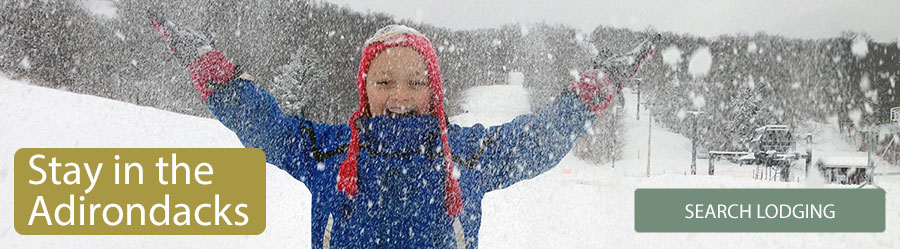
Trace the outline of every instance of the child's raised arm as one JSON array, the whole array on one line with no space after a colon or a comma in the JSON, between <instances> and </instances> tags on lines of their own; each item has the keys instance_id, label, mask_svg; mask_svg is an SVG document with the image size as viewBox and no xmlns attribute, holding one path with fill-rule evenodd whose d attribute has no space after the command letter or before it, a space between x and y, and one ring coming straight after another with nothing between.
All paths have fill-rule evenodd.
<instances>
[{"instance_id":1,"label":"child's raised arm","mask_svg":"<svg viewBox=\"0 0 900 249\"><path fill-rule=\"evenodd\" d=\"M593 119L592 113L584 102L572 91L565 91L552 103L539 109L536 113L521 115L509 122L501 125L486 128L478 124L472 127L461 128L455 138L465 140L455 144L465 144L467 148L454 148L454 152L459 153L461 165L467 169L462 171L462 181L477 184L482 192L505 188L519 181L532 178L554 167L571 149L576 139L584 134L587 123Z\"/></svg>"},{"instance_id":2,"label":"child's raised arm","mask_svg":"<svg viewBox=\"0 0 900 249\"><path fill-rule=\"evenodd\" d=\"M178 27L151 13L151 24L163 37L172 53L181 63L190 69L192 83L209 109L225 126L234 131L245 147L263 149L267 162L277 166L306 184L312 169L316 163L311 152L315 147L315 132L329 128L329 125L315 124L299 116L291 117L284 114L273 97L268 92L255 86L248 77L242 77L234 64L225 58L224 54L212 49L212 42L206 34Z\"/></svg>"},{"instance_id":3,"label":"child's raised arm","mask_svg":"<svg viewBox=\"0 0 900 249\"><path fill-rule=\"evenodd\" d=\"M226 83L227 85L215 91L206 101L207 106L223 125L234 131L244 146L248 148L261 148L265 153L267 162L276 166L286 171L299 180L305 183L310 176L311 170L316 164L312 151L315 146L315 131L329 128L329 125L317 124L305 119L298 115L288 116L282 112L273 96L264 90L255 86L250 80L238 78Z\"/></svg>"},{"instance_id":4,"label":"child's raised arm","mask_svg":"<svg viewBox=\"0 0 900 249\"><path fill-rule=\"evenodd\" d=\"M579 79L572 82L570 89L565 91L551 104L540 109L534 114L521 115L508 123L488 128L479 125L469 128L460 128L457 138L463 140L457 144L476 145L453 150L469 157L460 159L462 166L467 166L470 170L462 177L469 177L484 192L507 187L516 182L534 177L554 167L571 149L576 139L583 135L593 117L601 115L614 97L621 89L628 78L633 77L643 62L653 53L655 44L660 38L659 34L653 36L626 54L601 59L595 62L595 69L584 72Z\"/></svg>"}]
</instances>

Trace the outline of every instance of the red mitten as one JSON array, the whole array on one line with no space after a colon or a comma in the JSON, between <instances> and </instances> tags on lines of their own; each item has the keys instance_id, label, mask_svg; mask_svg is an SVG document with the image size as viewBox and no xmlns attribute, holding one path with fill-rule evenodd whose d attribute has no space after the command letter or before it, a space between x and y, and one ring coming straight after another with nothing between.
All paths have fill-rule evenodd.
<instances>
[{"instance_id":1,"label":"red mitten","mask_svg":"<svg viewBox=\"0 0 900 249\"><path fill-rule=\"evenodd\" d=\"M617 90L614 83L598 69L593 69L582 73L580 78L572 82L570 88L574 90L578 96L582 99L593 114L599 117L602 112L606 109L615 96Z\"/></svg>"},{"instance_id":2,"label":"red mitten","mask_svg":"<svg viewBox=\"0 0 900 249\"><path fill-rule=\"evenodd\" d=\"M209 89L209 84L224 84L234 78L235 72L235 65L226 59L223 53L215 50L205 53L203 56L194 60L189 63L189 67L191 75L191 79L195 89L199 92L204 103L213 92L213 90Z\"/></svg>"}]
</instances>

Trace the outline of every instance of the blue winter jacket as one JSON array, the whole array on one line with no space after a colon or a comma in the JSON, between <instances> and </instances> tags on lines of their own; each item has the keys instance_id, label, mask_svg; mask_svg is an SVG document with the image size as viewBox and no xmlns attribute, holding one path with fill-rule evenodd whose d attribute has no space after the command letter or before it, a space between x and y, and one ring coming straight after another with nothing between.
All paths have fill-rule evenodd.
<instances>
[{"instance_id":1,"label":"blue winter jacket","mask_svg":"<svg viewBox=\"0 0 900 249\"><path fill-rule=\"evenodd\" d=\"M345 158L351 132L347 124L333 125L316 123L297 115L285 115L270 94L246 80L237 79L211 95L207 102L208 108L226 126L235 132L245 147L260 148L266 153L267 162L284 170L307 186L312 194L312 248L456 248L458 238L443 202L445 176L437 119L431 116L391 117L375 117L360 119L360 151L358 160L359 194L352 201L335 187L339 167ZM461 173L459 180L465 209L459 217L467 248L476 248L481 218L481 201L486 192L507 187L519 181L532 178L554 167L570 150L575 139L583 134L585 125L593 116L574 93L567 91L534 114L521 115L508 123L494 127L449 125L448 132L454 163Z\"/></svg>"}]
</instances>

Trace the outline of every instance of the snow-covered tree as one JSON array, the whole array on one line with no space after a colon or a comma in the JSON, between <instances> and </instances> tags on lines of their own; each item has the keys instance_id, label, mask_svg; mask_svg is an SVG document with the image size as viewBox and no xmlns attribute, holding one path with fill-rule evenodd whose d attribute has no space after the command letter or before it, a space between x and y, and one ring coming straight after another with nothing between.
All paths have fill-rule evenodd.
<instances>
[{"instance_id":1,"label":"snow-covered tree","mask_svg":"<svg viewBox=\"0 0 900 249\"><path fill-rule=\"evenodd\" d=\"M322 68L319 66L318 57L314 51L305 47L301 47L292 55L289 63L278 68L280 75L276 76L271 92L278 101L280 106L285 113L298 113L306 117L310 115L317 115L312 113L322 111L316 106L322 106L322 102L329 103L324 105L325 107L333 105L334 98L328 98L328 92L334 88L329 86L333 82L327 82L321 72Z\"/></svg>"}]
</instances>

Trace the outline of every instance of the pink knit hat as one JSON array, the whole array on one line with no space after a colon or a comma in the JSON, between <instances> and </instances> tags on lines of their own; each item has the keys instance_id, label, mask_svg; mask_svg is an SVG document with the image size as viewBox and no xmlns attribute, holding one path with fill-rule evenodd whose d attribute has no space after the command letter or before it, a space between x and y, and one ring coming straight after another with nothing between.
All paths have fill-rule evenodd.
<instances>
[{"instance_id":1,"label":"pink knit hat","mask_svg":"<svg viewBox=\"0 0 900 249\"><path fill-rule=\"evenodd\" d=\"M444 200L448 215L452 217L461 213L463 209L460 186L457 179L453 177L453 166L449 144L445 111L443 105L443 94L441 77L436 54L430 41L423 35L414 29L400 25L389 25L377 31L375 35L367 40L364 46L358 72L357 84L359 96L359 108L350 116L349 123L351 131L351 139L347 153L347 157L340 166L337 187L341 191L347 194L351 200L358 192L357 183L357 161L359 150L360 137L357 122L360 118L371 116L368 106L366 87L366 78L371 61L381 52L389 48L400 46L412 48L424 58L430 82L430 90L433 95L432 102L432 115L438 119L440 130L440 135L447 176L445 183L445 189Z\"/></svg>"}]
</instances>

